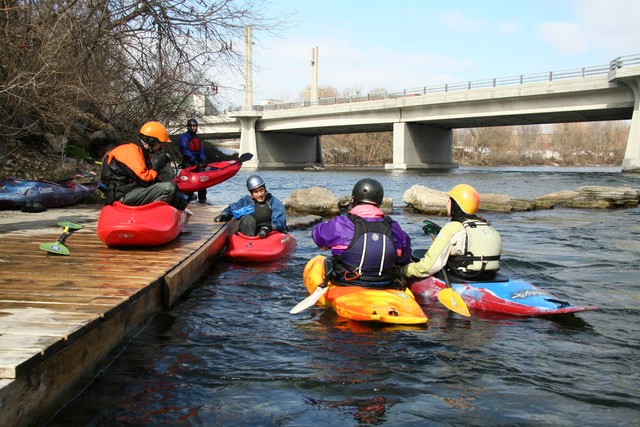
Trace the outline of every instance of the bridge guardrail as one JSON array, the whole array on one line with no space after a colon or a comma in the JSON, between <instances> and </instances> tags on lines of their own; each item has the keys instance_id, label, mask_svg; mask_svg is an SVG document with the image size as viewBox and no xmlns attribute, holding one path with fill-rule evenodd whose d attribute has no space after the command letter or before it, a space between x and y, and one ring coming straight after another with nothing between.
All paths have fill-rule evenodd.
<instances>
[{"instance_id":1,"label":"bridge guardrail","mask_svg":"<svg viewBox=\"0 0 640 427\"><path fill-rule=\"evenodd\" d=\"M609 64L582 68L496 78L464 82L458 82L407 89L399 91L373 92L366 95L352 95L324 98L320 98L316 101L300 101L274 104L270 105L253 105L252 110L257 112L309 107L321 105L328 105L398 98L430 94L508 86L515 86L534 83L548 82L569 79L573 79L607 75L614 70L627 66L640 65L640 55L631 55L614 58ZM232 108L227 111L240 111L242 107Z\"/></svg>"}]
</instances>

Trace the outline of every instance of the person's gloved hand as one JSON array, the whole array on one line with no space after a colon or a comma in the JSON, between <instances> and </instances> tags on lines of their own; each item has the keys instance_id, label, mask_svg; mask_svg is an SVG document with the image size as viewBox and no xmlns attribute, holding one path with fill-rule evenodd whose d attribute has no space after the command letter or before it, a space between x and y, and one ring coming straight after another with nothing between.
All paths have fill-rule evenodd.
<instances>
[{"instance_id":1,"label":"person's gloved hand","mask_svg":"<svg viewBox=\"0 0 640 427\"><path fill-rule=\"evenodd\" d=\"M171 157L166 153L162 153L164 154L159 155L155 163L152 168L154 170L157 172L161 171L171 160Z\"/></svg>"},{"instance_id":2,"label":"person's gloved hand","mask_svg":"<svg viewBox=\"0 0 640 427\"><path fill-rule=\"evenodd\" d=\"M425 233L426 234L436 235L440 232L441 228L439 225L432 222L428 220L424 220L423 223L422 229Z\"/></svg>"},{"instance_id":3,"label":"person's gloved hand","mask_svg":"<svg viewBox=\"0 0 640 427\"><path fill-rule=\"evenodd\" d=\"M194 167L195 165L194 171L199 172L205 171L206 169L206 162L204 162L200 160L195 160L195 162Z\"/></svg>"},{"instance_id":4,"label":"person's gloved hand","mask_svg":"<svg viewBox=\"0 0 640 427\"><path fill-rule=\"evenodd\" d=\"M270 226L261 226L258 232L258 237L260 237L262 239L266 238L272 229L272 227Z\"/></svg>"},{"instance_id":5,"label":"person's gloved hand","mask_svg":"<svg viewBox=\"0 0 640 427\"><path fill-rule=\"evenodd\" d=\"M225 222L230 220L230 216L227 214L224 213L219 215L214 218L214 222Z\"/></svg>"}]
</instances>

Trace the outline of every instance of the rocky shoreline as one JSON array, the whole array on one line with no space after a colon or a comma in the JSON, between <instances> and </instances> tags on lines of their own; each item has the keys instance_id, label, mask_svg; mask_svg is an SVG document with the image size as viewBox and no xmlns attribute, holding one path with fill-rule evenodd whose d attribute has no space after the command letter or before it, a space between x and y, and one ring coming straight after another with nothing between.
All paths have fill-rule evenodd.
<instances>
[{"instance_id":1,"label":"rocky shoreline","mask_svg":"<svg viewBox=\"0 0 640 427\"><path fill-rule=\"evenodd\" d=\"M541 196L531 200L515 198L505 194L480 193L480 211L506 212L531 211L537 210L550 209L557 207L579 209L604 209L637 208L640 200L640 190L628 187L585 186L574 189L556 192ZM293 191L291 195L282 201L288 214L294 217L309 215L324 218L336 216L349 207L350 200L349 196L337 197L329 189L322 187L312 187ZM446 215L446 209L448 196L443 192L419 185L415 185L405 191L403 195L404 208L431 215ZM382 208L384 212L390 212L393 207L393 200L385 197Z\"/></svg>"}]
</instances>

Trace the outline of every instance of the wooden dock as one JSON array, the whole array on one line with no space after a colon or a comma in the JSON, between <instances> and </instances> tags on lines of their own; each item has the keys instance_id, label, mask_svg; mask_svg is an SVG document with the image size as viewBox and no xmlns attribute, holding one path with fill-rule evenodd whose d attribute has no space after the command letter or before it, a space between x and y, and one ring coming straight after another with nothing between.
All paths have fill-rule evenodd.
<instances>
[{"instance_id":1,"label":"wooden dock","mask_svg":"<svg viewBox=\"0 0 640 427\"><path fill-rule=\"evenodd\" d=\"M44 423L89 383L109 361L114 350L123 345L152 318L155 313L171 305L211 267L226 242L226 233L221 224L212 221L222 208L206 205L189 205L194 214L189 221L188 231L169 244L154 248L109 248L97 238L96 229L99 207L52 209L45 212L28 214L17 211L0 211L0 426L40 425ZM40 250L39 244L56 241L63 231L57 221L70 221L84 226L69 237L65 243L71 252L70 256L56 255Z\"/></svg>"}]
</instances>

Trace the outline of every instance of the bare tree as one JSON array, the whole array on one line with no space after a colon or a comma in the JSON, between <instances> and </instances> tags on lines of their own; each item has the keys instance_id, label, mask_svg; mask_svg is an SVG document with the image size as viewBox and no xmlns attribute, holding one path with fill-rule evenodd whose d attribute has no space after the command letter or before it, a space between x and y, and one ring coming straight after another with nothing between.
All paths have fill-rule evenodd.
<instances>
[{"instance_id":1,"label":"bare tree","mask_svg":"<svg viewBox=\"0 0 640 427\"><path fill-rule=\"evenodd\" d=\"M111 0L76 0L70 1L48 0L0 0L0 44L4 53L0 59L0 139L17 138L37 131L67 134L76 124L116 131L130 123L136 124L151 119L166 121L187 109L187 102L193 94L214 94L222 83L216 79L217 71L232 68L242 71L242 39L245 26L266 30L275 29L280 22L263 17L261 2L252 0L153 0L133 1Z\"/></svg>"}]
</instances>

